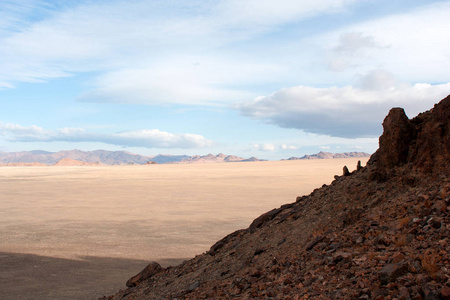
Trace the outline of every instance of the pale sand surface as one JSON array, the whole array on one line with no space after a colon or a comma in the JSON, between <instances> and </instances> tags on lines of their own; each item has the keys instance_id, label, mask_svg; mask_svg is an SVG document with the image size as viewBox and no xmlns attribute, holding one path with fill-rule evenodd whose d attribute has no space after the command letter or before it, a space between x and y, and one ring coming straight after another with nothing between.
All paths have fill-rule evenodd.
<instances>
[{"instance_id":1,"label":"pale sand surface","mask_svg":"<svg viewBox=\"0 0 450 300\"><path fill-rule=\"evenodd\" d=\"M310 193L313 189L332 182L333 176L342 174L342 167L346 164L353 171L358 160L365 164L368 158L342 159L176 165L43 167L0 167L0 299L92 299L124 287L126 280L139 271L151 260L159 261L164 265L173 264L207 251L214 242L235 230L248 227L252 220L270 209L295 201L296 196Z\"/></svg>"}]
</instances>

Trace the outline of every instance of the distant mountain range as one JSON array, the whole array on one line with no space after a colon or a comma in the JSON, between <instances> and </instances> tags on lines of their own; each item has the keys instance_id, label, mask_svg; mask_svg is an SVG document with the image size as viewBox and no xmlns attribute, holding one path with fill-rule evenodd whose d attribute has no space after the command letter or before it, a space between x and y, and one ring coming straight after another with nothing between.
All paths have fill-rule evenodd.
<instances>
[{"instance_id":1,"label":"distant mountain range","mask_svg":"<svg viewBox=\"0 0 450 300\"><path fill-rule=\"evenodd\" d=\"M186 155L166 155L146 156L123 151L117 151L97 150L93 151L67 150L56 152L50 152L38 150L33 151L11 152L0 152L0 163L6 164L21 163L39 163L49 165L53 165L64 159L69 159L87 163L112 165L135 164L145 164L151 161L158 163L164 163L186 159L191 157Z\"/></svg>"},{"instance_id":2,"label":"distant mountain range","mask_svg":"<svg viewBox=\"0 0 450 300\"><path fill-rule=\"evenodd\" d=\"M11 152L0 152L0 165L20 166L57 165L91 165L95 164L116 165L138 164L141 165L153 162L159 164L189 164L212 163L238 162L255 161L261 161L260 159L253 157L247 159L232 155L226 155L221 153L217 155L210 154L202 156L198 155L191 156L185 155L166 155L146 156L123 151L116 151L98 150L92 151L70 150L55 152L50 152L38 150L33 151ZM363 152L331 153L325 152L321 152L313 155L306 155L302 157L292 157L287 160L310 159L347 158L351 157L367 157L371 155Z\"/></svg>"},{"instance_id":3,"label":"distant mountain range","mask_svg":"<svg viewBox=\"0 0 450 300\"><path fill-rule=\"evenodd\" d=\"M325 152L321 151L321 152L311 155L305 155L301 157L291 157L287 160L299 160L320 159L327 159L344 158L348 158L361 157L361 158L370 156L370 154L363 152L353 152L337 153L333 153Z\"/></svg>"},{"instance_id":4,"label":"distant mountain range","mask_svg":"<svg viewBox=\"0 0 450 300\"><path fill-rule=\"evenodd\" d=\"M12 166L54 165L87 165L98 164L115 165L138 164L142 165L151 162L159 164L176 163L180 164L203 163L237 162L246 161L260 161L254 157L247 159L231 155L220 154L216 155L209 154L204 156L194 155L196 156L180 155L164 155L160 154L155 156L146 156L123 151L113 151L101 150L89 151L73 150L54 152L50 152L38 150L33 151L11 152L0 152L0 164Z\"/></svg>"},{"instance_id":5,"label":"distant mountain range","mask_svg":"<svg viewBox=\"0 0 450 300\"><path fill-rule=\"evenodd\" d=\"M206 163L213 163L234 162L256 161L261 161L260 159L253 157L252 157L248 159L244 159L244 158L232 155L226 155L221 153L217 155L214 155L210 154L203 156L196 155L179 161L174 161L170 163L175 164L190 164L195 163L193 164Z\"/></svg>"}]
</instances>

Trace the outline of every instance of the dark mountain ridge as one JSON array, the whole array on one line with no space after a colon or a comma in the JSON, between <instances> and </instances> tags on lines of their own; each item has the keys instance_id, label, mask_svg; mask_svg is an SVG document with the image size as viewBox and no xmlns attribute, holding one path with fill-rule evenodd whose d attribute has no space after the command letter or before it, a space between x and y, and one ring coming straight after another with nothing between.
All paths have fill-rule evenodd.
<instances>
[{"instance_id":1,"label":"dark mountain ridge","mask_svg":"<svg viewBox=\"0 0 450 300\"><path fill-rule=\"evenodd\" d=\"M335 176L335 180L329 185L325 185L306 196L297 197L296 201L272 210L256 218L249 227L232 233L216 243L205 253L174 267L162 268L155 262L151 263L141 272L127 282L128 288L104 299L379 299L450 299L450 169L448 165L450 158L450 95L431 109L409 121L402 108L393 108L383 122L384 133L379 140L379 149L371 157L366 167L357 166L357 170L350 174L344 166L344 176Z\"/></svg>"},{"instance_id":2,"label":"dark mountain ridge","mask_svg":"<svg viewBox=\"0 0 450 300\"><path fill-rule=\"evenodd\" d=\"M290 160L298 160L317 159L328 159L343 158L368 157L370 156L370 154L363 152L354 152L334 153L320 151L319 153L310 155L305 155L301 157L291 157L287 159Z\"/></svg>"}]
</instances>

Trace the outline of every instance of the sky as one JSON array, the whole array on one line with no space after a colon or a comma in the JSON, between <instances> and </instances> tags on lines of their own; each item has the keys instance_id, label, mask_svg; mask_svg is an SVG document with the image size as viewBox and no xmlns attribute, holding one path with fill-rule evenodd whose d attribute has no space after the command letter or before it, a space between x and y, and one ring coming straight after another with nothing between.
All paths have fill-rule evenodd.
<instances>
[{"instance_id":1,"label":"sky","mask_svg":"<svg viewBox=\"0 0 450 300\"><path fill-rule=\"evenodd\" d=\"M403 107L410 118L430 108L450 93L450 1L398 0L208 0L78 0L56 1L32 0L0 0L0 152L39 150L54 151L76 149L87 151L99 149L128 151L145 155L170 154L204 155L221 153L272 160L324 151L337 153L354 151L375 152L384 119L391 107Z\"/></svg>"}]
</instances>

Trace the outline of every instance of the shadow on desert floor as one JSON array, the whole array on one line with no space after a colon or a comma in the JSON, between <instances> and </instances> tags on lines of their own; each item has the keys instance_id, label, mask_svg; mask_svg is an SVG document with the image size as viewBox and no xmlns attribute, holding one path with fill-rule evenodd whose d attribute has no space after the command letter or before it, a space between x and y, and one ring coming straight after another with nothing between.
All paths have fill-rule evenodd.
<instances>
[{"instance_id":1,"label":"shadow on desert floor","mask_svg":"<svg viewBox=\"0 0 450 300\"><path fill-rule=\"evenodd\" d=\"M101 296L112 294L125 287L126 281L145 267L150 262L142 260L98 257L89 256L76 259L69 259L28 254L0 252L0 299L96 299ZM177 265L186 259L165 259L158 261L162 266Z\"/></svg>"}]
</instances>

